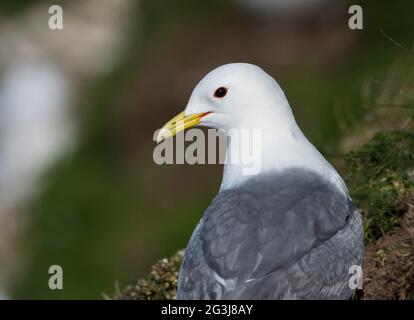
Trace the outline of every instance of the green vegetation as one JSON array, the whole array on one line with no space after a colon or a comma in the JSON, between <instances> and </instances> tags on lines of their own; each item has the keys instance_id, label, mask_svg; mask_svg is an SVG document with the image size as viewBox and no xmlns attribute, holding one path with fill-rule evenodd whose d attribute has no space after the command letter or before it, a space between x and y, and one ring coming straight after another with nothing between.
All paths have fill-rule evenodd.
<instances>
[{"instance_id":1,"label":"green vegetation","mask_svg":"<svg viewBox=\"0 0 414 320\"><path fill-rule=\"evenodd\" d=\"M398 131L390 133L379 133L369 142L360 148L349 153L346 158L348 171L347 182L352 198L363 211L366 243L369 244L376 240L380 235L392 229L395 225L399 223L401 216L404 211L404 201L410 189L414 184L413 172L414 168L414 134L407 131Z\"/></svg>"}]
</instances>

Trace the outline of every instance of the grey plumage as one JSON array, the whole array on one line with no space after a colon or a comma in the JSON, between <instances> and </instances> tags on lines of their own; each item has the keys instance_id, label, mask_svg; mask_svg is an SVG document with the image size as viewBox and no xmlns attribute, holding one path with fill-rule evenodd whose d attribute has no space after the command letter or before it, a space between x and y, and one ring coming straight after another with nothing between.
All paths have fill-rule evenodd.
<instances>
[{"instance_id":1,"label":"grey plumage","mask_svg":"<svg viewBox=\"0 0 414 320\"><path fill-rule=\"evenodd\" d=\"M333 185L315 173L299 169L293 169L280 173L251 180L242 186L220 192L211 203L196 228L188 245L180 272L177 299L349 299L353 292L348 286L350 265L362 265L363 249L363 233L360 214L347 195L343 194Z\"/></svg>"}]
</instances>

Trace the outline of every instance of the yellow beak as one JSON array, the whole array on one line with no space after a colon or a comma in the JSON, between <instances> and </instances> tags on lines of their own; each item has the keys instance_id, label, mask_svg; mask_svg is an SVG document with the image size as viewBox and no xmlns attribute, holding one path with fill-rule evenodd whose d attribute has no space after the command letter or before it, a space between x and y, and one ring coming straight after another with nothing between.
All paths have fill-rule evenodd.
<instances>
[{"instance_id":1,"label":"yellow beak","mask_svg":"<svg viewBox=\"0 0 414 320\"><path fill-rule=\"evenodd\" d=\"M175 136L178 133L184 131L184 130L195 126L200 123L200 119L208 113L191 114L191 115L185 117L184 112L177 115L165 124L160 130L157 136L157 142L160 142L169 137Z\"/></svg>"}]
</instances>

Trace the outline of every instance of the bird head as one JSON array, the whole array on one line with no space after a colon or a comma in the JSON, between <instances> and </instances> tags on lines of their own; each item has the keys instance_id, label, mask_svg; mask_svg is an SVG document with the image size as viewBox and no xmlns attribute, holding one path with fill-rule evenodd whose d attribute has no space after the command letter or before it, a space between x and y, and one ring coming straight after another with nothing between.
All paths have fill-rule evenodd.
<instances>
[{"instance_id":1,"label":"bird head","mask_svg":"<svg viewBox=\"0 0 414 320\"><path fill-rule=\"evenodd\" d=\"M282 90L275 80L259 67L251 64L243 63L232 63L218 67L206 75L196 86L191 95L185 110L167 122L159 132L157 138L159 142L184 130L196 126L204 126L217 129L248 129L253 128L277 130L281 131L290 123L294 121L289 104Z\"/></svg>"}]
</instances>

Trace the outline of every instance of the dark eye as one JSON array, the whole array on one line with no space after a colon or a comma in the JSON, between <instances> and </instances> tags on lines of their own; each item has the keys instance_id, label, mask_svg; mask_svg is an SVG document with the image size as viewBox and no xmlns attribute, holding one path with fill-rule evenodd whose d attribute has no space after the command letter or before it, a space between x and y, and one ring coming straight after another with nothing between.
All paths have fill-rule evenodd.
<instances>
[{"instance_id":1,"label":"dark eye","mask_svg":"<svg viewBox=\"0 0 414 320\"><path fill-rule=\"evenodd\" d=\"M228 89L224 87L219 87L214 93L214 97L219 98L223 98L227 93Z\"/></svg>"}]
</instances>

